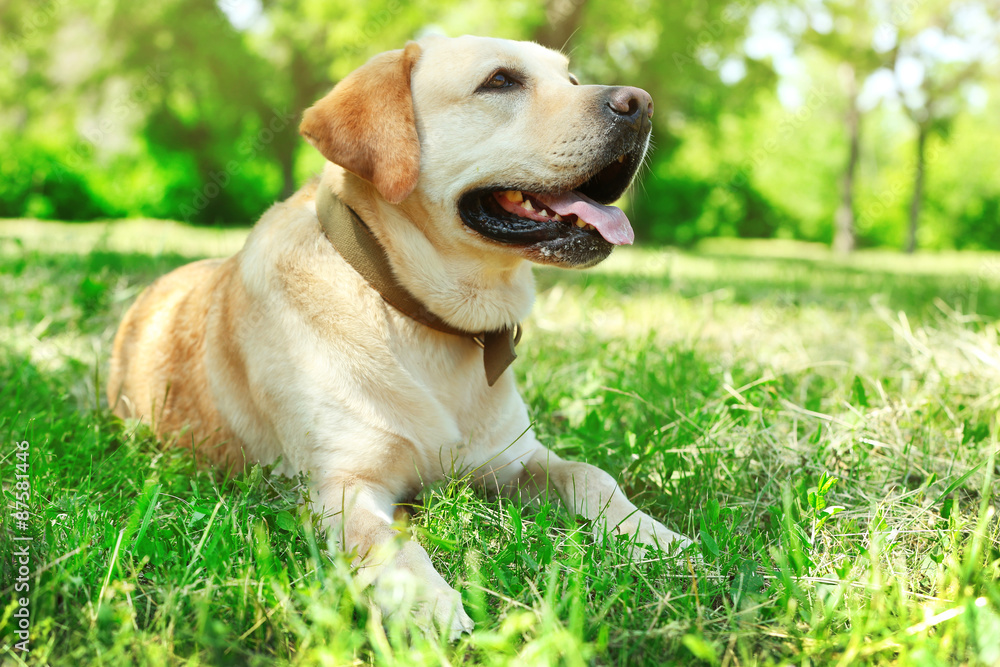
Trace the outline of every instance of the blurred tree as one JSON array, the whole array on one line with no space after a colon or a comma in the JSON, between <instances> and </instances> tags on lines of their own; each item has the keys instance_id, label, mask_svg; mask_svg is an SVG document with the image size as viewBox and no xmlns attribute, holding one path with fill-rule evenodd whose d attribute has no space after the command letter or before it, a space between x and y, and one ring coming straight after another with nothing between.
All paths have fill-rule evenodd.
<instances>
[{"instance_id":1,"label":"blurred tree","mask_svg":"<svg viewBox=\"0 0 1000 667\"><path fill-rule=\"evenodd\" d=\"M878 33L886 28L877 13L885 7L873 1L829 0L823 4L810 3L805 6L810 13L811 29L804 34L804 43L821 51L838 65L838 76L846 101L844 120L847 139L847 156L841 180L841 200L835 215L834 249L841 252L850 252L856 248L855 183L857 170L861 154L861 138L862 112L858 103L861 87L874 72L892 62L887 48L880 48Z\"/></svg>"},{"instance_id":2,"label":"blurred tree","mask_svg":"<svg viewBox=\"0 0 1000 667\"><path fill-rule=\"evenodd\" d=\"M291 160L279 148L296 135L297 119L281 90L276 93L268 82L274 75L270 64L255 53L213 0L162 0L152 4L116 2L97 28L107 38L104 48L115 55L92 73L90 83L107 95L106 81L115 76L141 77L152 69L160 74L150 87L142 133L154 155L165 161L187 158L194 170L189 193L178 203L182 219L215 222L249 222L276 192L254 193L256 160L277 163L282 174L291 173Z\"/></svg>"},{"instance_id":3,"label":"blurred tree","mask_svg":"<svg viewBox=\"0 0 1000 667\"><path fill-rule=\"evenodd\" d=\"M3 106L32 119L25 133L33 149L14 153L2 149L2 160L15 162L11 171L21 186L9 195L22 214L47 215L76 219L105 215L140 214L217 222L248 222L274 198L262 185L274 175L275 136L285 129L294 134L294 124L258 83L270 79L269 65L254 54L212 0L167 0L150 5L108 1L96 7L82 0L53 0L49 5L23 12L19 24L34 27L29 36L4 45L29 79L0 90ZM79 180L104 191L100 196L92 191L68 209L60 204L69 185ZM52 166L41 173L21 164L24 154L40 153ZM0 124L0 134L18 136ZM31 202L46 201L46 207L38 208ZM114 195L115 204L107 203L109 193Z\"/></svg>"},{"instance_id":4,"label":"blurred tree","mask_svg":"<svg viewBox=\"0 0 1000 667\"><path fill-rule=\"evenodd\" d=\"M917 248L919 221L924 194L927 165L926 150L928 138L934 135L947 136L955 119L968 105L967 86L982 77L985 71L991 68L994 76L998 73L997 60L1000 55L1000 3L977 1L959 3L934 0L913 7L900 24L899 34L892 36L899 42L894 51L893 73L897 91L907 115L916 128L915 156L905 251L912 254Z\"/></svg>"},{"instance_id":5,"label":"blurred tree","mask_svg":"<svg viewBox=\"0 0 1000 667\"><path fill-rule=\"evenodd\" d=\"M664 3L639 0L612 2L593 0L573 6L578 13L563 12L566 23L575 25L565 50L572 54L574 70L583 82L632 83L646 88L653 97L656 111L653 118L655 146L649 158L651 176L642 180L642 187L632 196L631 207L638 234L663 242L690 243L704 235L699 230L700 211L714 199L736 199L739 203L717 209L724 220L716 221L723 227L737 228L743 223L728 216L763 206L762 224L744 225L746 229L760 231L774 228L773 209L748 187L734 187L718 174L706 175L708 182L700 182L690 174L668 176L673 159L692 126L706 127L718 141L718 120L725 114L743 115L757 105L756 92L773 84L775 74L769 62L747 56L744 46L753 8L749 2L711 3L689 0ZM549 6L553 9L564 5L555 0Z\"/></svg>"},{"instance_id":6,"label":"blurred tree","mask_svg":"<svg viewBox=\"0 0 1000 667\"><path fill-rule=\"evenodd\" d=\"M581 26L586 0L547 0L545 8L545 22L538 25L534 32L533 39L544 46L559 50L566 48L569 44L573 36Z\"/></svg>"},{"instance_id":7,"label":"blurred tree","mask_svg":"<svg viewBox=\"0 0 1000 667\"><path fill-rule=\"evenodd\" d=\"M72 56L65 44L76 44L86 38L83 30L65 20L69 0L54 0L33 4L7 1L0 4L0 83L0 215L18 216L27 214L45 217L89 218L101 215L109 209L93 192L84 174L76 167L91 155L93 147L75 135L72 119L75 101L70 91L81 77L81 66L93 61L93 57L82 63ZM65 160L57 156L60 151L66 154Z\"/></svg>"},{"instance_id":8,"label":"blurred tree","mask_svg":"<svg viewBox=\"0 0 1000 667\"><path fill-rule=\"evenodd\" d=\"M513 3L496 0L370 0L163 0L150 6L115 0L0 0L0 151L0 215L86 219L142 215L214 223L248 223L322 165L322 159L295 132L302 110L369 57L427 33L483 34L516 39L534 38L571 54L574 72L586 83L628 83L649 89L656 103L653 150L627 205L640 237L685 245L713 235L800 237L850 247L854 242L904 244L910 227L926 246L1000 247L1000 189L993 174L1000 135L996 110L1000 87L988 78L996 65L983 55L976 67L956 56L983 26L995 26L997 0L894 2L887 0L782 0L706 3L700 0L551 0ZM900 204L913 180L910 217ZM909 129L918 126L915 161ZM830 87L839 90L843 104L831 103ZM930 162L936 178L923 179Z\"/></svg>"}]
</instances>

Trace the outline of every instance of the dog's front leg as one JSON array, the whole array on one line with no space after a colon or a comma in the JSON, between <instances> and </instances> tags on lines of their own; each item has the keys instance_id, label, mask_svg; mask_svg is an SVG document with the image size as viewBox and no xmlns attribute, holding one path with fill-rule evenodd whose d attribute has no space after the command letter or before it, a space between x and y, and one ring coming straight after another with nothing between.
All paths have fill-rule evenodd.
<instances>
[{"instance_id":1,"label":"dog's front leg","mask_svg":"<svg viewBox=\"0 0 1000 667\"><path fill-rule=\"evenodd\" d=\"M418 626L425 630L436 627L446 632L451 640L455 640L464 632L470 632L475 625L463 608L460 594L451 587L435 569L425 549L393 527L393 494L373 484L350 482L324 485L320 490L320 498L330 531L329 537L336 540L346 553L357 553L355 565L359 567L358 575L363 584L373 584L373 599L386 618L399 613L413 613Z\"/></svg>"},{"instance_id":2,"label":"dog's front leg","mask_svg":"<svg viewBox=\"0 0 1000 667\"><path fill-rule=\"evenodd\" d=\"M512 482L519 488L512 490L537 496L542 494L549 488L553 488L566 506L573 512L591 521L594 534L599 538L612 533L634 535L640 544L668 551L683 549L692 544L690 539L668 529L661 523L640 510L629 500L611 475L590 464L564 460L539 444L531 456L524 462L524 472Z\"/></svg>"}]
</instances>

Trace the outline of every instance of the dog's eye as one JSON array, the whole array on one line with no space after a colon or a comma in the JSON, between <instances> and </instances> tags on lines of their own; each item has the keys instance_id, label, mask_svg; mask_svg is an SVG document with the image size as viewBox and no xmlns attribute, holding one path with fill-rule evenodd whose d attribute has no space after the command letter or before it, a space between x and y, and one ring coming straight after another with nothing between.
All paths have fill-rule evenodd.
<instances>
[{"instance_id":1,"label":"dog's eye","mask_svg":"<svg viewBox=\"0 0 1000 667\"><path fill-rule=\"evenodd\" d=\"M493 90L510 88L520 83L508 73L502 70L492 74L480 88L480 90Z\"/></svg>"}]
</instances>

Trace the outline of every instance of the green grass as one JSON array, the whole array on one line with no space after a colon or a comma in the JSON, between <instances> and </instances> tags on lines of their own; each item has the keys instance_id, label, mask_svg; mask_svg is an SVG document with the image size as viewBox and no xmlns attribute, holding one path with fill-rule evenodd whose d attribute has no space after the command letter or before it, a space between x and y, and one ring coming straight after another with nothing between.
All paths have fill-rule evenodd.
<instances>
[{"instance_id":1,"label":"green grass","mask_svg":"<svg viewBox=\"0 0 1000 667\"><path fill-rule=\"evenodd\" d=\"M629 560L626 545L594 543L581 523L557 507L489 501L457 483L429 489L411 526L477 622L476 632L454 644L407 632L403 624L373 617L343 555L330 551L300 503L304 484L259 469L232 479L196 465L188 451L163 448L145 428L125 425L107 413L102 386L115 325L134 296L156 276L198 257L236 250L244 233L191 229L147 221L111 226L6 222L0 224L0 448L4 506L13 506L16 442L30 442L32 559L30 656L13 651L14 560L0 562L0 659L11 664L234 664L535 665L1000 664L1000 530L997 519L997 413L1000 406L1000 255L903 256L873 252L842 259L802 244L717 242L693 252L624 250L588 273L538 270L539 295L515 368L540 436L562 455L592 462L615 474L637 505L700 541L703 564ZM0 553L11 554L16 527L10 509L0 516Z\"/></svg>"}]
</instances>

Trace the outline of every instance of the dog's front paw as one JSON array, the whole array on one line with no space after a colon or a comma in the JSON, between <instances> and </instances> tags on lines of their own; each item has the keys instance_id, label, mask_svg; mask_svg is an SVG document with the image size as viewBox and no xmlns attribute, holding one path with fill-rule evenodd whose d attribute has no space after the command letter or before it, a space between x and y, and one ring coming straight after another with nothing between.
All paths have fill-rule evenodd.
<instances>
[{"instance_id":1,"label":"dog's front paw","mask_svg":"<svg viewBox=\"0 0 1000 667\"><path fill-rule=\"evenodd\" d=\"M471 632L475 624L463 608L460 593L449 586L443 581L424 581L403 569L381 574L374 583L373 600L386 620L410 616L419 630L430 633L437 629L451 641L457 640L462 634Z\"/></svg>"},{"instance_id":2,"label":"dog's front paw","mask_svg":"<svg viewBox=\"0 0 1000 667\"><path fill-rule=\"evenodd\" d=\"M661 523L643 513L639 513L618 525L614 531L620 534L631 535L635 537L637 548L633 550L633 555L642 555L643 547L658 549L666 554L678 554L694 544L692 540L683 535L670 530Z\"/></svg>"},{"instance_id":3,"label":"dog's front paw","mask_svg":"<svg viewBox=\"0 0 1000 667\"><path fill-rule=\"evenodd\" d=\"M438 590L434 592L432 598L421 602L416 609L415 618L416 624L426 631L430 631L432 627L439 629L443 634L447 634L449 641L456 641L464 633L471 633L474 627L474 623L464 609L460 593L449 587L447 590Z\"/></svg>"}]
</instances>

